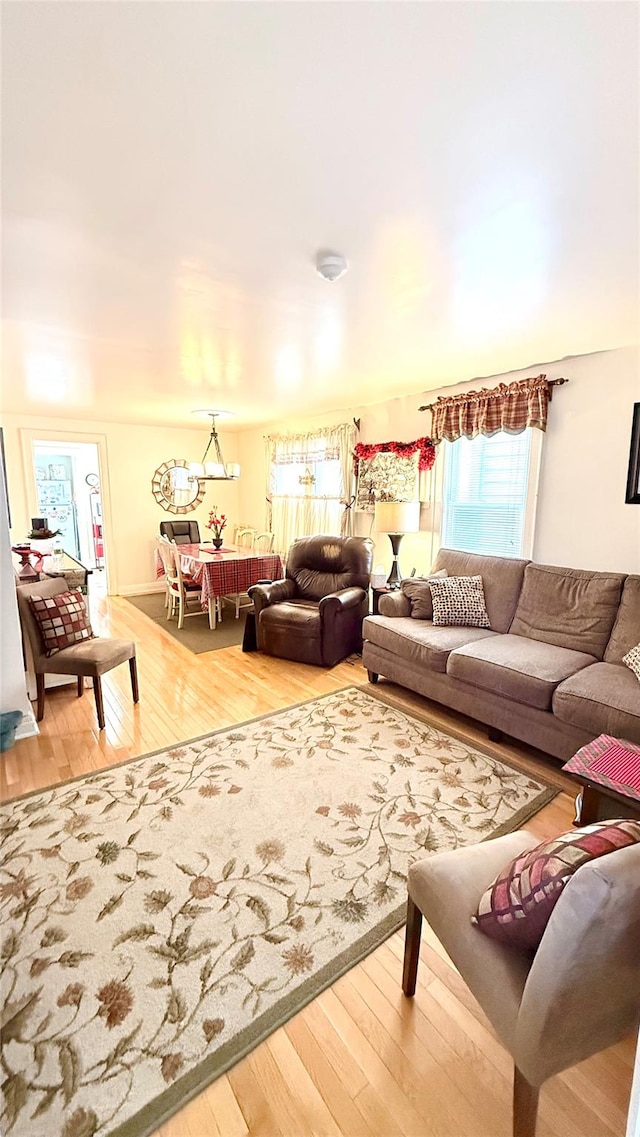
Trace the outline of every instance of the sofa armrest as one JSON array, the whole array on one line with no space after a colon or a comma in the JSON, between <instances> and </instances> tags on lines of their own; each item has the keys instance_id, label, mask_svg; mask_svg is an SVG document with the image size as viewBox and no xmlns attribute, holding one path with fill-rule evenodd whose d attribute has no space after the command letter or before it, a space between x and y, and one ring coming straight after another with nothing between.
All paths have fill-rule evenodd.
<instances>
[{"instance_id":1,"label":"sofa armrest","mask_svg":"<svg viewBox=\"0 0 640 1137\"><path fill-rule=\"evenodd\" d=\"M379 614L388 617L406 617L411 615L411 604L408 598L400 591L394 592L382 595L379 599L378 610Z\"/></svg>"},{"instance_id":2,"label":"sofa armrest","mask_svg":"<svg viewBox=\"0 0 640 1137\"><path fill-rule=\"evenodd\" d=\"M330 594L322 598L319 603L319 607L321 618L330 614L335 615L340 611L357 607L363 604L366 598L366 592L362 588L351 586Z\"/></svg>"},{"instance_id":3,"label":"sofa armrest","mask_svg":"<svg viewBox=\"0 0 640 1137\"><path fill-rule=\"evenodd\" d=\"M296 584L292 579L286 578L266 584L254 585L248 589L248 594L253 603L256 616L265 608L273 604L291 599L296 595Z\"/></svg>"}]
</instances>

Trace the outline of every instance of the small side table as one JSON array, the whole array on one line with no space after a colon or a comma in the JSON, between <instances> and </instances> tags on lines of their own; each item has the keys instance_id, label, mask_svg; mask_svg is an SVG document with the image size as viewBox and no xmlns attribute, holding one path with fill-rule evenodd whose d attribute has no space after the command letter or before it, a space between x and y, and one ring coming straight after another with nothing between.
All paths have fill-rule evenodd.
<instances>
[{"instance_id":1,"label":"small side table","mask_svg":"<svg viewBox=\"0 0 640 1137\"><path fill-rule=\"evenodd\" d=\"M625 740L606 735L601 735L581 748L562 768L571 775L583 786L576 799L576 818L573 824L580 827L615 815L607 810L607 802L614 802L622 807L620 812L625 816L640 817L640 746ZM623 757L613 763L605 761L605 756L616 744L633 756L626 762Z\"/></svg>"},{"instance_id":2,"label":"small side table","mask_svg":"<svg viewBox=\"0 0 640 1137\"><path fill-rule=\"evenodd\" d=\"M372 599L371 604L372 609L371 614L374 615L379 615L379 604L381 597L392 594L395 592L400 591L396 588L385 586L379 588L371 586Z\"/></svg>"}]
</instances>

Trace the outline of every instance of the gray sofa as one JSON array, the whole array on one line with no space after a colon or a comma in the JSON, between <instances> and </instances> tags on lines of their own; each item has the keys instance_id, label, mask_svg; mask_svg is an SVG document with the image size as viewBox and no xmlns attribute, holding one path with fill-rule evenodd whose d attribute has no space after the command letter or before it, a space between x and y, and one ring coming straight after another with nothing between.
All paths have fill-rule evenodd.
<instances>
[{"instance_id":1,"label":"gray sofa","mask_svg":"<svg viewBox=\"0 0 640 1137\"><path fill-rule=\"evenodd\" d=\"M411 617L411 601L401 591L381 597L378 616L368 616L363 623L363 660L372 682L384 677L563 760L602 732L640 743L640 683L621 658L640 641L640 576L586 571L441 549L432 571L445 569L450 576L482 575L490 628L434 626L431 620Z\"/></svg>"}]
</instances>

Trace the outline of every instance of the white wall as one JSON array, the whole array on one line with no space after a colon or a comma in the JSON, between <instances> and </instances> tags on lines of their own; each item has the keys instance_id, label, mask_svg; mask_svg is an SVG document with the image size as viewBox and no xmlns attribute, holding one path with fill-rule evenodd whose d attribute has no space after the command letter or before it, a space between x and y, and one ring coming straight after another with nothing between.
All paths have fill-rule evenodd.
<instances>
[{"instance_id":1,"label":"white wall","mask_svg":"<svg viewBox=\"0 0 640 1137\"><path fill-rule=\"evenodd\" d=\"M432 403L440 394L450 395L544 373L551 379L563 376L570 382L554 390L544 442L533 554L537 561L590 569L640 573L640 507L624 503L633 403L640 400L639 358L637 348L625 348L548 363L535 363L518 371L473 380L454 386L365 406L353 406L333 414L302 418L291 417L267 428L242 432L239 437L239 457L243 472L239 484L240 510L247 523L262 527L265 521L265 464L263 436L268 433L314 429L333 423L361 419L360 441L411 440L430 433L431 414L417 410L421 404ZM439 541L428 533L404 537L401 552L402 569L406 574L414 565L420 573L428 568ZM387 537L377 540L375 558L389 567L391 554ZM357 519L357 532L368 534L371 521L360 513ZM422 509L422 529L429 527L429 510Z\"/></svg>"},{"instance_id":2,"label":"white wall","mask_svg":"<svg viewBox=\"0 0 640 1137\"><path fill-rule=\"evenodd\" d=\"M30 526L30 517L36 513L30 468L30 437L22 431L35 431L45 440L55 432L63 432L67 435L100 435L104 437L107 469L103 470L102 491L106 556L109 562L109 590L127 595L146 591L156 585L153 543L159 531L159 523L175 517L157 504L151 490L152 477L157 467L170 458L200 459L207 443L209 425L206 421L196 428L145 426L4 414L3 419L8 482L11 506L13 542L24 538ZM208 535L205 525L210 510L215 506L227 513L232 522L238 519L238 483L233 482L208 483L204 499L199 508L183 517L198 520L203 541ZM237 461L237 436L220 433L225 461Z\"/></svg>"},{"instance_id":3,"label":"white wall","mask_svg":"<svg viewBox=\"0 0 640 1137\"><path fill-rule=\"evenodd\" d=\"M23 738L39 733L27 694L19 619L15 589L5 492L4 473L0 462L0 643L1 647L0 666L0 712L19 710L24 714L17 731L17 738Z\"/></svg>"}]
</instances>

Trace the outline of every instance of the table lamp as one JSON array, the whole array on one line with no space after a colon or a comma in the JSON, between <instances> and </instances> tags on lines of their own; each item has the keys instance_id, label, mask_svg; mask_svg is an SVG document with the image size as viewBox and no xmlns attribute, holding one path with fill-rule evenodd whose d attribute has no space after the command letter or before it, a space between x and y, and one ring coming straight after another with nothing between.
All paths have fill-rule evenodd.
<instances>
[{"instance_id":1,"label":"table lamp","mask_svg":"<svg viewBox=\"0 0 640 1137\"><path fill-rule=\"evenodd\" d=\"M406 533L419 531L420 515L420 501L402 502L392 502L380 501L375 503L375 527L377 532L384 532L388 534L391 543L393 555L391 570L387 580L387 586L398 586L402 578L399 569L398 556L399 548L402 536Z\"/></svg>"}]
</instances>

